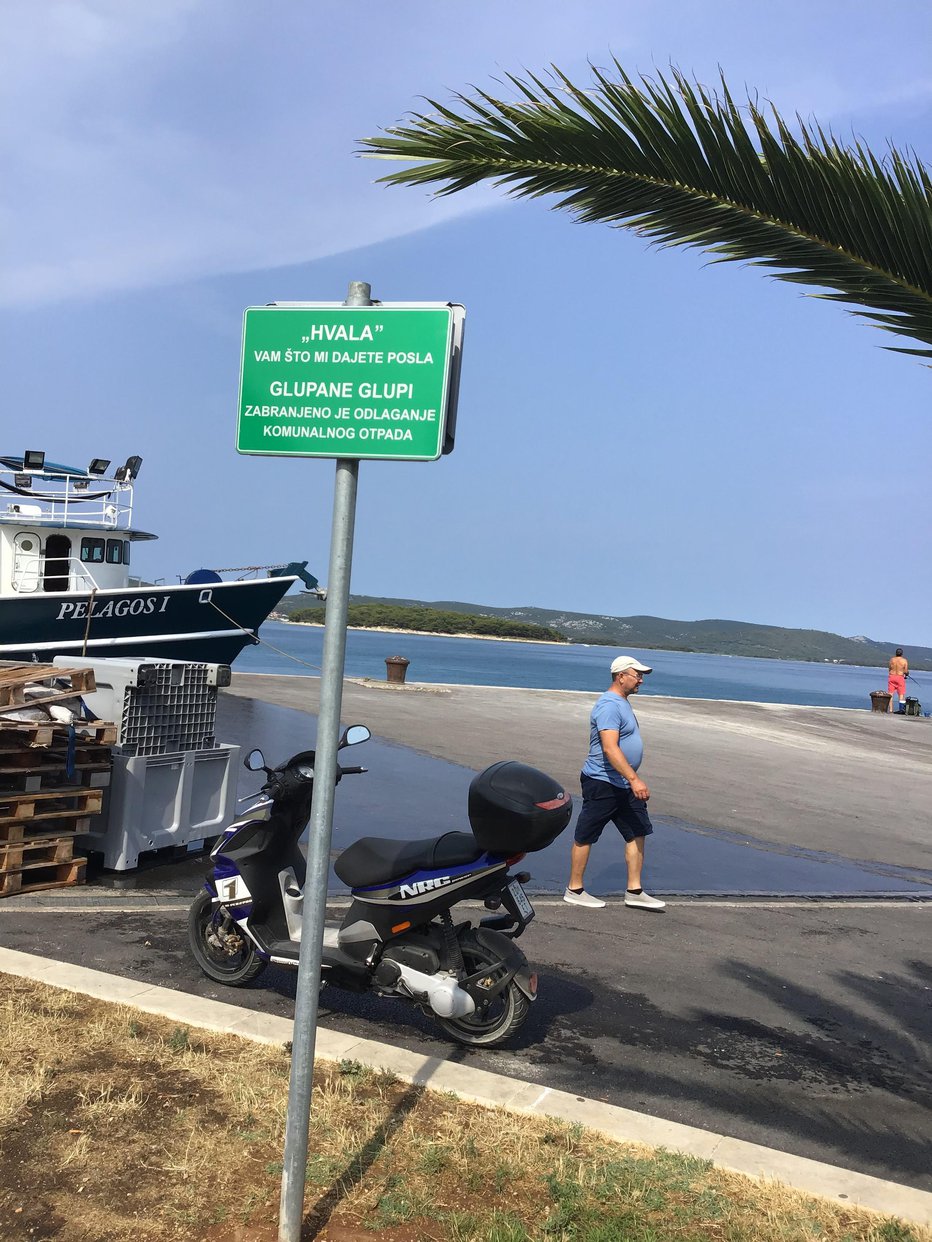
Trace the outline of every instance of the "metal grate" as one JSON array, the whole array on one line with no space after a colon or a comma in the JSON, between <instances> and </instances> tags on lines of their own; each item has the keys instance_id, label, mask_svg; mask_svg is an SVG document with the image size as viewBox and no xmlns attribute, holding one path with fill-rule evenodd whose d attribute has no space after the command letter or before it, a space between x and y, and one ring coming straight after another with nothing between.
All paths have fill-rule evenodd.
<instances>
[{"instance_id":1,"label":"metal grate","mask_svg":"<svg viewBox=\"0 0 932 1242\"><path fill-rule=\"evenodd\" d=\"M229 685L229 668L225 665L166 660L94 658L81 662L95 672L96 690L82 692L83 703L95 718L115 722L117 735L113 753L129 756L161 755L217 748L215 725L219 685ZM67 662L58 656L53 663L57 666Z\"/></svg>"},{"instance_id":2,"label":"metal grate","mask_svg":"<svg viewBox=\"0 0 932 1242\"><path fill-rule=\"evenodd\" d=\"M207 685L210 666L201 664L151 663L146 661L144 684L127 686L124 694L120 732L120 751L125 755L159 755L182 751L211 749L216 746L215 729L217 698L217 685Z\"/></svg>"}]
</instances>

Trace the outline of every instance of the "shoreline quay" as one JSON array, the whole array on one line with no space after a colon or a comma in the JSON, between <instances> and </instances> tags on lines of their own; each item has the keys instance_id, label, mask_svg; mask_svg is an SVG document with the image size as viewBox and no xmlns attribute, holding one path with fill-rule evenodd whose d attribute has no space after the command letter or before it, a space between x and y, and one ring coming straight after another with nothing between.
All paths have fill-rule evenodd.
<instances>
[{"instance_id":1,"label":"shoreline quay","mask_svg":"<svg viewBox=\"0 0 932 1242\"><path fill-rule=\"evenodd\" d=\"M385 690L402 694L408 692L446 694L456 691L486 691L505 694L530 695L580 696L591 702L599 692L592 689L506 685L487 683L432 682L408 680L402 683L392 683L376 677L345 674L343 678L344 687L350 685L369 690ZM638 695L639 704L661 702L730 707L747 707L776 712L830 712L851 713L857 716L870 713L869 709L854 706L806 704L779 701L714 698L646 692ZM319 669L313 673L249 672L233 670L235 676L271 681L290 678L297 681L320 682L322 673Z\"/></svg>"},{"instance_id":2,"label":"shoreline quay","mask_svg":"<svg viewBox=\"0 0 932 1242\"><path fill-rule=\"evenodd\" d=\"M649 695L637 707L646 749L645 774L652 791L651 810L685 824L773 841L790 850L809 849L852 860L876 856L878 815L874 800L866 800L865 772L882 768L898 795L883 804L885 866L921 868L932 877L925 826L932 801L932 719L901 720L889 715L860 710ZM547 772L575 794L588 739L593 692L412 682L408 687L345 678L342 695L342 721L367 723L376 737L476 772L506 756ZM321 687L320 678L289 674L234 673L228 692L316 715Z\"/></svg>"},{"instance_id":3,"label":"shoreline quay","mask_svg":"<svg viewBox=\"0 0 932 1242\"><path fill-rule=\"evenodd\" d=\"M377 626L347 626L347 629L357 632L367 632L426 637L478 639L483 641L527 643L549 647L560 648L573 645L569 640L562 642L554 640L537 639L498 635L489 635L470 633L452 633ZM301 622L285 621L290 625L324 629L324 622ZM599 647L604 644L594 644Z\"/></svg>"}]
</instances>

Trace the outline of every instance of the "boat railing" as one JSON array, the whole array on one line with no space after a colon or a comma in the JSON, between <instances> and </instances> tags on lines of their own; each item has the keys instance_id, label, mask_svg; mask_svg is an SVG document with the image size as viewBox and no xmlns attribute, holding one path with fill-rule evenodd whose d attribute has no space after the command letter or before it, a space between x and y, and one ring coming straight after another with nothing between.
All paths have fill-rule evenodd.
<instances>
[{"instance_id":1,"label":"boat railing","mask_svg":"<svg viewBox=\"0 0 932 1242\"><path fill-rule=\"evenodd\" d=\"M132 526L133 482L108 479L96 476L53 476L0 469L0 498L7 498L6 508L0 508L0 521L6 524L51 523L65 527L82 527L110 530L128 530Z\"/></svg>"},{"instance_id":2,"label":"boat railing","mask_svg":"<svg viewBox=\"0 0 932 1242\"><path fill-rule=\"evenodd\" d=\"M12 590L19 593L32 593L43 589L46 580L61 580L63 585L59 589L63 591L94 591L102 589L87 564L75 557L47 557L43 555L27 556L20 554L16 559L11 584Z\"/></svg>"}]
</instances>

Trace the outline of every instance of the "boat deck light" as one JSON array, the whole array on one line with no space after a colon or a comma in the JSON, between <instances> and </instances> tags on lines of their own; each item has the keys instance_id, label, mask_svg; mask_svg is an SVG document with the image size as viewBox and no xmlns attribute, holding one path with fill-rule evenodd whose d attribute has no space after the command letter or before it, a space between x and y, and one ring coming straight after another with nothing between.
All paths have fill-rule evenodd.
<instances>
[{"instance_id":1,"label":"boat deck light","mask_svg":"<svg viewBox=\"0 0 932 1242\"><path fill-rule=\"evenodd\" d=\"M14 477L14 482L16 487L23 489L31 488L33 483L33 476L30 474L17 473Z\"/></svg>"},{"instance_id":2,"label":"boat deck light","mask_svg":"<svg viewBox=\"0 0 932 1242\"><path fill-rule=\"evenodd\" d=\"M88 467L88 473L91 475L101 475L105 474L111 463L110 459L93 458Z\"/></svg>"},{"instance_id":3,"label":"boat deck light","mask_svg":"<svg viewBox=\"0 0 932 1242\"><path fill-rule=\"evenodd\" d=\"M142 463L142 458L136 454L128 458L125 464L117 469L114 473L114 479L119 482L126 482L134 480L137 476Z\"/></svg>"},{"instance_id":4,"label":"boat deck light","mask_svg":"<svg viewBox=\"0 0 932 1242\"><path fill-rule=\"evenodd\" d=\"M40 471L44 469L45 459L45 455L44 451L25 450L23 458L23 468L26 470Z\"/></svg>"}]
</instances>

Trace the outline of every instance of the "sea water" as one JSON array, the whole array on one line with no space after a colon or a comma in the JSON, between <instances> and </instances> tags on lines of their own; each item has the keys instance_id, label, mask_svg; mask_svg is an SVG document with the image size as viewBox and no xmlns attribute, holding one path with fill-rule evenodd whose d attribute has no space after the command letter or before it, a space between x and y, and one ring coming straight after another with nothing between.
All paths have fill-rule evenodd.
<instances>
[{"instance_id":1,"label":"sea water","mask_svg":"<svg viewBox=\"0 0 932 1242\"><path fill-rule=\"evenodd\" d=\"M575 644L548 644L355 630L347 633L345 676L386 680L386 657L402 656L408 660L407 679L416 682L578 690L599 693L610 682L609 663L621 648ZM870 709L870 692L886 689L887 669L630 648L623 649L654 669L640 694ZM322 659L323 627L267 621L260 629L260 644L245 649L235 663L236 672L319 675Z\"/></svg>"}]
</instances>

